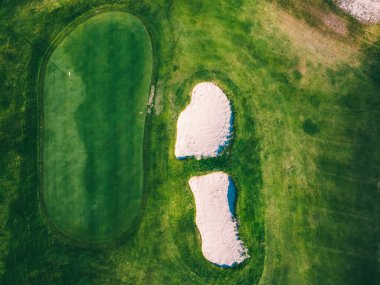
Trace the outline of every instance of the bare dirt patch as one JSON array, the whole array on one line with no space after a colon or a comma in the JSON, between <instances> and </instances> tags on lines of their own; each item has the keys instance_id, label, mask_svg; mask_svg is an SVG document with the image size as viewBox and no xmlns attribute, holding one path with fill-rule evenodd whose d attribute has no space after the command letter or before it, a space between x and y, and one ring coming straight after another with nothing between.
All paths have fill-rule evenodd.
<instances>
[{"instance_id":1,"label":"bare dirt patch","mask_svg":"<svg viewBox=\"0 0 380 285\"><path fill-rule=\"evenodd\" d=\"M321 17L322 20L325 25L332 31L336 33L341 35L346 36L348 32L347 25L345 21L336 15L332 13L327 13L329 14L322 14Z\"/></svg>"},{"instance_id":2,"label":"bare dirt patch","mask_svg":"<svg viewBox=\"0 0 380 285\"><path fill-rule=\"evenodd\" d=\"M332 32L343 36L347 36L348 34L347 22L343 19L337 15L331 12L327 12L311 7L307 9L310 13L319 19L320 19L327 29L328 30Z\"/></svg>"},{"instance_id":3,"label":"bare dirt patch","mask_svg":"<svg viewBox=\"0 0 380 285\"><path fill-rule=\"evenodd\" d=\"M309 62L313 64L318 64L329 65L331 69L335 69L340 64L347 64L353 66L358 66L360 63L360 54L357 48L352 44L346 40L342 40L325 33L318 29L310 26L306 21L297 19L288 13L274 5L268 5L267 12L270 16L265 22L265 29L271 29L275 33L278 31L289 39L294 48L296 49L299 56L303 58L305 62ZM338 18L334 14L334 18L330 15L325 15L325 21L333 25L335 20L336 29L344 29L342 25L336 22Z\"/></svg>"}]
</instances>

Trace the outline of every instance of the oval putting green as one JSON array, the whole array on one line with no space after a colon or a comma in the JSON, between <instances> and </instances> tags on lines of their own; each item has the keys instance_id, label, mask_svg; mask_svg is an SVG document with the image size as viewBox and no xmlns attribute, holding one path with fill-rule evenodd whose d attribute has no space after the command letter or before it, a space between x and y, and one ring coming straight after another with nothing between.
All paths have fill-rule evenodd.
<instances>
[{"instance_id":1,"label":"oval putting green","mask_svg":"<svg viewBox=\"0 0 380 285\"><path fill-rule=\"evenodd\" d=\"M59 42L49 57L44 69L43 92L43 142L41 150L43 154L43 186L41 198L42 205L48 221L53 228L67 237L84 243L97 244L111 241L121 236L130 229L138 214L143 193L143 142L146 107L148 101L152 70L152 48L149 35L142 22L137 18L127 13L112 11L94 16L79 24Z\"/></svg>"}]
</instances>

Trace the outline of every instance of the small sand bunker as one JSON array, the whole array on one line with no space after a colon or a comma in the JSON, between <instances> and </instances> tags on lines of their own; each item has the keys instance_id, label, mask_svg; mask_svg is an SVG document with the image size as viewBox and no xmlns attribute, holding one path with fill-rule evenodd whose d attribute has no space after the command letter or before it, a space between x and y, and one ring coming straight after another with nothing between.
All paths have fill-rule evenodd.
<instances>
[{"instance_id":1,"label":"small sand bunker","mask_svg":"<svg viewBox=\"0 0 380 285\"><path fill-rule=\"evenodd\" d=\"M343 10L359 20L360 21L368 23L380 23L380 0L336 0L337 5Z\"/></svg>"},{"instance_id":2,"label":"small sand bunker","mask_svg":"<svg viewBox=\"0 0 380 285\"><path fill-rule=\"evenodd\" d=\"M232 114L230 102L221 89L215 84L211 82L204 82L196 85L192 91L191 102L179 116L177 124L177 136L175 150L175 156L179 159L192 156L198 159L210 157L215 157L221 153L231 137L232 133Z\"/></svg>"},{"instance_id":3,"label":"small sand bunker","mask_svg":"<svg viewBox=\"0 0 380 285\"><path fill-rule=\"evenodd\" d=\"M232 181L226 173L222 172L216 172L202 176L192 177L189 181L190 186L195 198L196 208L196 224L202 237L202 251L205 258L215 264L224 267L230 267L240 263L249 257L247 251L242 242L238 237L237 222L234 216L234 205L236 197L235 189Z\"/></svg>"}]
</instances>

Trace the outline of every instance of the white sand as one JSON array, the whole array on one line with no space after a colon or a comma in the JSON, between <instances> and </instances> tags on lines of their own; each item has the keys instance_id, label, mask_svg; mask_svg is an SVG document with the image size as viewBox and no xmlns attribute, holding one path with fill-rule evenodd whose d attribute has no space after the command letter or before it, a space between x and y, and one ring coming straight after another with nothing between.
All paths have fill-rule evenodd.
<instances>
[{"instance_id":1,"label":"white sand","mask_svg":"<svg viewBox=\"0 0 380 285\"><path fill-rule=\"evenodd\" d=\"M242 242L238 237L237 222L233 215L234 210L230 209L235 202L235 189L232 181L226 173L222 172L215 172L202 176L192 177L189 181L190 186L195 198L196 208L196 224L202 237L202 251L205 258L215 264L224 267L229 267L242 262L249 257L247 251Z\"/></svg>"},{"instance_id":2,"label":"white sand","mask_svg":"<svg viewBox=\"0 0 380 285\"><path fill-rule=\"evenodd\" d=\"M204 82L196 85L193 89L190 103L180 115L177 124L177 136L175 150L175 155L177 158L194 157L198 159L210 157L217 157L227 144L232 134L232 114L230 102L221 89L215 84L211 82Z\"/></svg>"},{"instance_id":3,"label":"white sand","mask_svg":"<svg viewBox=\"0 0 380 285\"><path fill-rule=\"evenodd\" d=\"M148 101L147 108L148 106L147 113L150 114L152 110L152 109L154 106L155 89L155 85L151 85L150 94Z\"/></svg>"},{"instance_id":4,"label":"white sand","mask_svg":"<svg viewBox=\"0 0 380 285\"><path fill-rule=\"evenodd\" d=\"M359 20L363 22L370 23L380 23L380 0L336 0L336 3L341 9L350 14Z\"/></svg>"}]
</instances>

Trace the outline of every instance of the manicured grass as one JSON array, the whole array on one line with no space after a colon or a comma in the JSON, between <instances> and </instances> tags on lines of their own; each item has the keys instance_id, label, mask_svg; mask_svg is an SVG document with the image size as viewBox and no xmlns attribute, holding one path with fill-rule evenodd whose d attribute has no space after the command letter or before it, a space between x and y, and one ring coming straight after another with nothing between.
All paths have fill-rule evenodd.
<instances>
[{"instance_id":1,"label":"manicured grass","mask_svg":"<svg viewBox=\"0 0 380 285\"><path fill-rule=\"evenodd\" d=\"M81 23L64 33L65 38L58 42L48 60L44 74L43 91L41 98L43 117L42 127L43 141L41 145L43 174L42 206L46 212L47 219L55 229L72 239L90 243L100 243L109 241L119 237L132 225L138 215L143 191L143 140L145 117L145 107L148 101L152 69L152 50L149 36L142 22L132 15L122 12L106 12L87 19L80 19Z\"/></svg>"},{"instance_id":2,"label":"manicured grass","mask_svg":"<svg viewBox=\"0 0 380 285\"><path fill-rule=\"evenodd\" d=\"M1 132L1 157L2 162L0 218L2 226L0 249L0 276L3 284L258 284L327 284L336 285L377 284L380 277L378 255L379 233L379 121L380 60L379 27L364 27L348 17L339 18L349 26L347 35L334 34L319 17L318 11L332 12L332 1L280 0L274 5L266 1L136 1L68 0L60 2L46 1L12 3L1 15L1 101L1 121L8 132ZM133 236L107 248L85 249L61 240L49 230L39 212L37 190L39 185L37 161L37 76L44 52L60 32L77 17L89 10L112 2L141 17L149 29L153 39L157 80L154 113L147 116L144 143L144 160L147 195L145 210L138 228ZM236 270L220 269L204 260L200 247L200 238L194 223L194 203L187 181L192 176L213 170L223 170L231 174L237 189L237 213L240 224L239 231L250 252L251 258ZM233 105L236 120L234 141L221 158L198 161L193 160L177 161L174 156L175 126L179 114L189 101L192 84L205 79L213 79L223 86Z\"/></svg>"}]
</instances>

